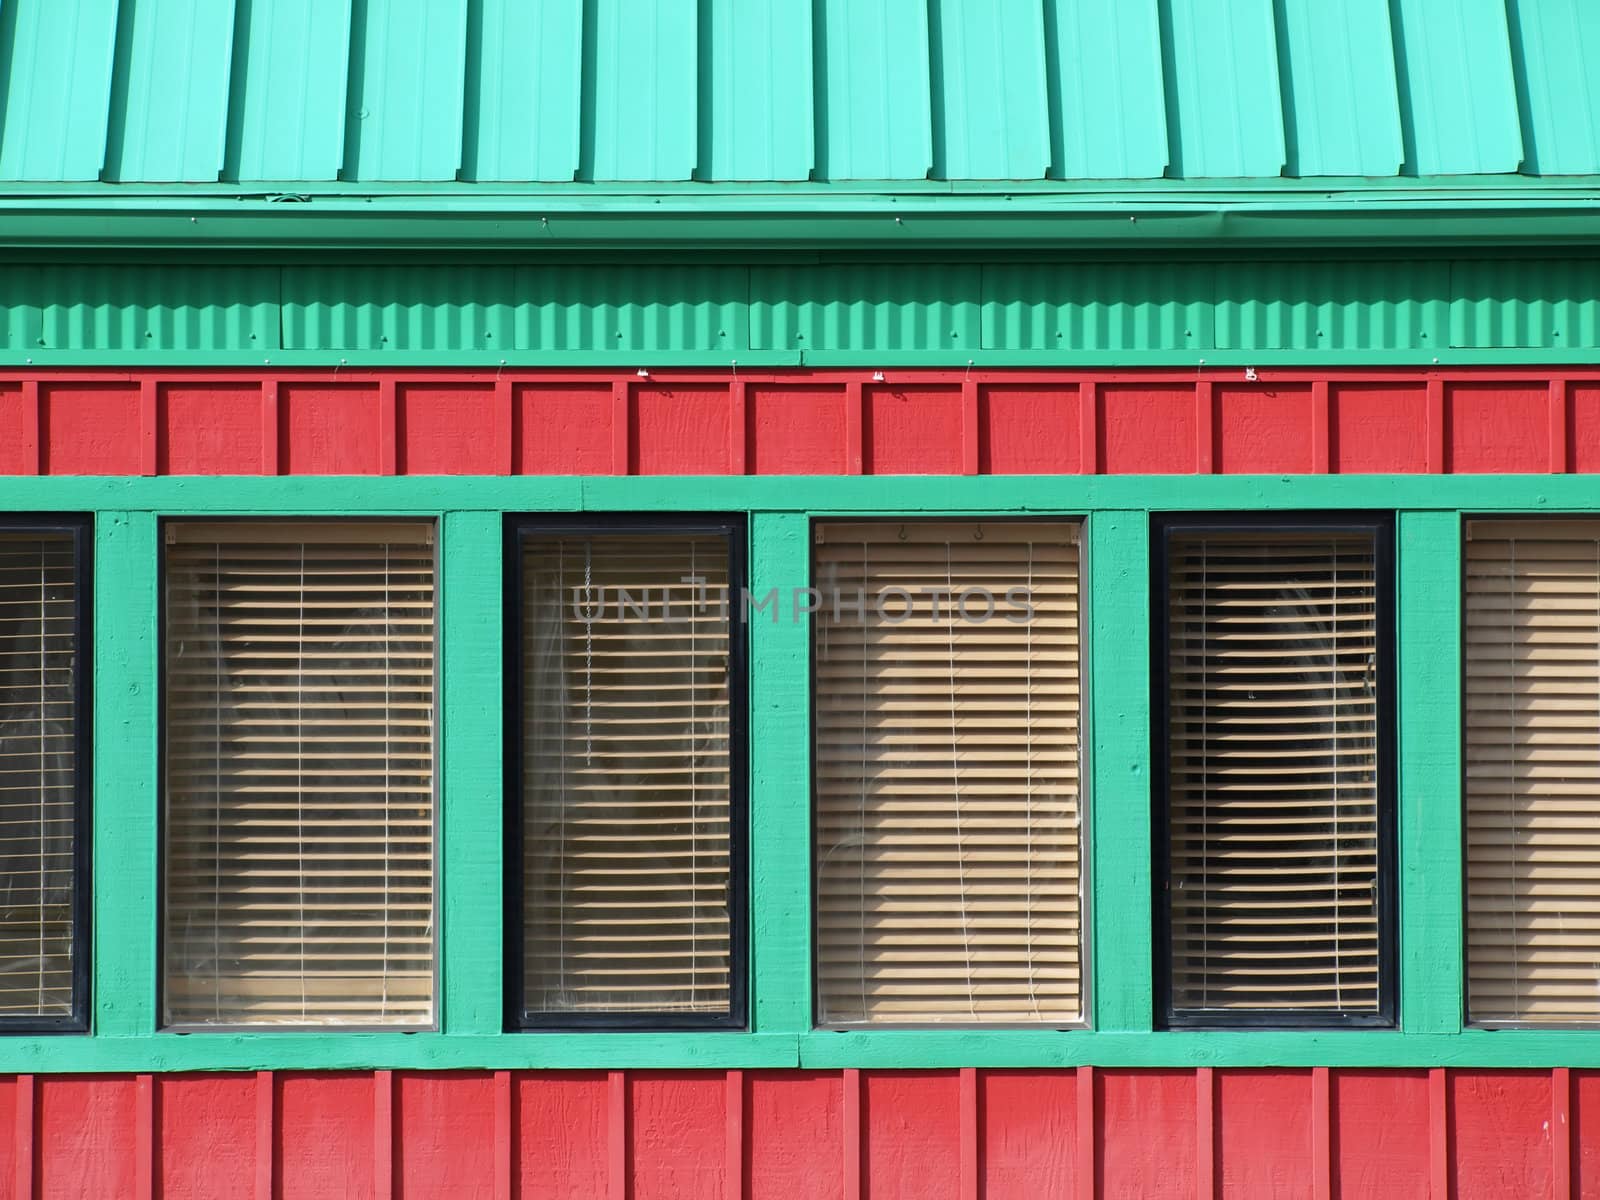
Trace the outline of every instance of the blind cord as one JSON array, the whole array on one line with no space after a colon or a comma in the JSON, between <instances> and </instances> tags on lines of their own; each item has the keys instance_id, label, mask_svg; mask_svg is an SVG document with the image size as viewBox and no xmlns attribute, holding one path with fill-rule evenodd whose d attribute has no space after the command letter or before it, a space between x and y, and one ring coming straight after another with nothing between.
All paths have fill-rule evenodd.
<instances>
[{"instance_id":1,"label":"blind cord","mask_svg":"<svg viewBox=\"0 0 1600 1200\"><path fill-rule=\"evenodd\" d=\"M560 760L558 818L557 978L558 1004L566 1004L569 986L566 947L567 920L566 909L569 849L566 824L569 801L567 755L567 739L565 691L569 686L567 671L567 638L564 634L565 619L565 592L564 571L567 544L557 541L555 554L558 572L556 625L561 687L563 693L560 697L563 719L558 730L558 752ZM524 844L523 855L526 860L527 848Z\"/></svg>"},{"instance_id":2,"label":"blind cord","mask_svg":"<svg viewBox=\"0 0 1600 1200\"><path fill-rule=\"evenodd\" d=\"M961 913L961 927L969 1011L972 1018L977 1016L971 945L963 830L961 816L962 801L960 788L958 734L956 713L955 632L955 606L952 599L952 607L946 618L949 694L951 773L957 866ZM951 544L947 539L945 543L946 573L946 596L953 596L953 575L951 561Z\"/></svg>"},{"instance_id":3,"label":"blind cord","mask_svg":"<svg viewBox=\"0 0 1600 1200\"><path fill-rule=\"evenodd\" d=\"M1025 737L1025 888L1024 911L1025 969L1030 1009L1035 1019L1041 1015L1037 995L1036 981L1037 967L1033 947L1034 903L1033 867L1034 863L1033 843L1034 823L1032 802L1034 793L1033 717L1032 704L1034 685L1034 657L1032 639L1032 620L1025 623L1024 731ZM1027 589L1031 600L1033 590L1033 544L1030 540L1027 544Z\"/></svg>"},{"instance_id":4,"label":"blind cord","mask_svg":"<svg viewBox=\"0 0 1600 1200\"><path fill-rule=\"evenodd\" d=\"M1508 783L1509 799L1507 814L1511 850L1509 868L1511 900L1510 911L1512 958L1513 1010L1522 1017L1521 979L1522 967L1521 940L1518 933L1518 871L1519 850L1517 843L1517 757L1516 698L1517 656L1516 633L1516 538L1509 540L1508 577L1508 605L1509 623L1508 652L1510 656L1510 685L1506 690L1509 716L1508 767Z\"/></svg>"},{"instance_id":5,"label":"blind cord","mask_svg":"<svg viewBox=\"0 0 1600 1200\"><path fill-rule=\"evenodd\" d=\"M213 741L214 782L212 831L213 835L212 925L213 945L212 972L214 989L213 1006L214 1019L222 1018L221 990L221 920L220 897L222 870L221 835L223 818L222 765L222 724L220 704L214 704L212 710L214 730ZM224 660L222 627L221 564L221 541L213 544L213 578L218 591L214 599L214 686L217 696L221 696Z\"/></svg>"},{"instance_id":6,"label":"blind cord","mask_svg":"<svg viewBox=\"0 0 1600 1200\"><path fill-rule=\"evenodd\" d=\"M383 708L383 740L384 744L382 809L383 813L383 913L380 994L380 1017L387 1018L389 997L391 943L390 938L391 894L391 860L393 849L391 821L392 785L391 779L392 753L391 743L392 735L391 724L393 705L386 702ZM381 627L383 634L383 676L385 697L394 696L394 688L390 659L390 623L393 606L391 591L390 545L384 543L383 586L384 606Z\"/></svg>"},{"instance_id":7,"label":"blind cord","mask_svg":"<svg viewBox=\"0 0 1600 1200\"><path fill-rule=\"evenodd\" d=\"M865 615L863 614L860 640L861 650L860 784L858 796L858 826L859 836L857 909L858 923L858 958L861 1019L866 1020L870 1013L867 998L867 959L865 947L866 903L866 859L868 851L867 825L868 737L867 725L869 688L868 671L868 644ZM862 540L862 577L864 589L868 580L868 543Z\"/></svg>"},{"instance_id":8,"label":"blind cord","mask_svg":"<svg viewBox=\"0 0 1600 1200\"><path fill-rule=\"evenodd\" d=\"M1209 989L1212 975L1210 939L1211 895L1209 884L1209 871L1211 856L1209 816L1211 804L1209 731L1211 714L1209 664L1210 595L1209 588L1209 541L1201 540L1201 641L1202 697L1201 712L1202 770L1201 793L1202 850L1201 857L1202 886L1201 905L1202 936L1201 1007L1209 1007Z\"/></svg>"},{"instance_id":9,"label":"blind cord","mask_svg":"<svg viewBox=\"0 0 1600 1200\"><path fill-rule=\"evenodd\" d=\"M688 738L690 781L689 806L691 817L690 841L691 845L691 866L688 889L691 917L690 922L691 946L687 1003L692 1008L697 1000L696 987L700 957L699 949L701 910L696 884L700 877L700 798L698 764L698 689L696 674L698 659L697 632L698 626L691 606L688 620L690 717ZM697 562L697 541L690 539L690 577L698 577ZM669 585L663 581L663 595L670 595ZM670 619L670 608L664 619Z\"/></svg>"},{"instance_id":10,"label":"blind cord","mask_svg":"<svg viewBox=\"0 0 1600 1200\"><path fill-rule=\"evenodd\" d=\"M599 613L585 623L585 767L592 767L593 679L593 627ZM594 598L592 583L592 540L586 540L584 546L585 551L584 574L584 589L586 602L592 603ZM600 609L602 613L604 599L602 595Z\"/></svg>"},{"instance_id":11,"label":"blind cord","mask_svg":"<svg viewBox=\"0 0 1600 1200\"><path fill-rule=\"evenodd\" d=\"M38 859L38 902L36 910L37 957L38 966L36 1003L41 1012L45 1007L46 975L46 925L45 910L48 893L46 880L47 848L46 832L49 805L46 791L41 787L38 822L39 830ZM47 674L46 579L48 568L45 546L41 541L39 588L39 700L38 749L41 779L47 760L46 720Z\"/></svg>"},{"instance_id":12,"label":"blind cord","mask_svg":"<svg viewBox=\"0 0 1600 1200\"><path fill-rule=\"evenodd\" d=\"M304 829L304 809L305 787L303 754L304 718L304 675L306 652L306 579L305 544L299 545L298 609L295 711L296 781L295 815L296 819L297 888L296 897L298 923L299 977L302 1022L309 1019L305 956L306 926L305 899L306 889Z\"/></svg>"},{"instance_id":13,"label":"blind cord","mask_svg":"<svg viewBox=\"0 0 1600 1200\"><path fill-rule=\"evenodd\" d=\"M1344 957L1342 951L1342 869L1343 859L1341 835L1341 730L1339 718L1340 676L1339 618L1342 605L1339 590L1339 548L1336 540L1332 545L1331 561L1332 595L1330 666L1333 761L1333 903L1334 961L1333 980L1336 1006L1342 1010L1344 1006L1342 989Z\"/></svg>"}]
</instances>

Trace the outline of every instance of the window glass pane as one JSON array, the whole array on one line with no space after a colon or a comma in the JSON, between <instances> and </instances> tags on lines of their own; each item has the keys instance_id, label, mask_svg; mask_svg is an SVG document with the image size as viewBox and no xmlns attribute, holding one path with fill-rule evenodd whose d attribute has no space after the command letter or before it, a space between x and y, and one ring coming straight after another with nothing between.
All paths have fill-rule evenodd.
<instances>
[{"instance_id":1,"label":"window glass pane","mask_svg":"<svg viewBox=\"0 0 1600 1200\"><path fill-rule=\"evenodd\" d=\"M1380 678L1375 544L1369 533L1177 530L1168 533L1167 814L1171 1008L1180 1015L1253 1011L1370 1014L1380 1009L1378 710Z\"/></svg>"},{"instance_id":2,"label":"window glass pane","mask_svg":"<svg viewBox=\"0 0 1600 1200\"><path fill-rule=\"evenodd\" d=\"M815 853L818 1022L827 1025L878 1023L1076 1023L1083 1014L1079 735L1082 669L1078 525L1058 522L827 523L815 529L814 582L821 596L814 624Z\"/></svg>"},{"instance_id":3,"label":"window glass pane","mask_svg":"<svg viewBox=\"0 0 1600 1200\"><path fill-rule=\"evenodd\" d=\"M166 566L164 1019L171 1024L333 1024L425 1026L433 1020L434 903L434 559L431 524L200 523L168 525Z\"/></svg>"},{"instance_id":4,"label":"window glass pane","mask_svg":"<svg viewBox=\"0 0 1600 1200\"><path fill-rule=\"evenodd\" d=\"M522 732L523 1006L529 1014L730 1012L730 539L719 533L664 533L531 535L522 542Z\"/></svg>"},{"instance_id":5,"label":"window glass pane","mask_svg":"<svg viewBox=\"0 0 1600 1200\"><path fill-rule=\"evenodd\" d=\"M1600 691L1600 521L1516 520L1469 521L1465 551L1465 749L1468 1012L1474 1022L1600 1022Z\"/></svg>"},{"instance_id":6,"label":"window glass pane","mask_svg":"<svg viewBox=\"0 0 1600 1200\"><path fill-rule=\"evenodd\" d=\"M0 1017L65 1017L73 1013L76 786L75 674L77 663L78 594L72 534L0 530Z\"/></svg>"}]
</instances>

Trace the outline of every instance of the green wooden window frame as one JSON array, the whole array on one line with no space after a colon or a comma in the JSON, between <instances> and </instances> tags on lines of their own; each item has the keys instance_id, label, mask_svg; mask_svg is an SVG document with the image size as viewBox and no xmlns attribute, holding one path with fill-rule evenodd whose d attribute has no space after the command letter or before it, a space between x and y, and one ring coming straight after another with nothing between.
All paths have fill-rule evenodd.
<instances>
[{"instance_id":1,"label":"green wooden window frame","mask_svg":"<svg viewBox=\"0 0 1600 1200\"><path fill-rule=\"evenodd\" d=\"M1463 512L1600 512L1592 479L1577 476L1127 477L159 478L54 477L0 479L0 510L95 513L95 742L93 1035L0 1038L0 1070L30 1072L325 1068L622 1068L1061 1066L1600 1066L1600 1031L1463 1029L1460 680L1461 526ZM758 596L808 584L811 519L872 515L1054 515L1086 517L1090 646L1149 646L1151 512L1392 509L1397 531L1400 1029L1394 1030L1153 1031L1149 673L1144 662L1092 670L1087 697L1094 738L1089 779L1093 1021L1091 1030L812 1030L810 989L809 730L809 629L785 598L776 621L763 614L751 625L750 1029L742 1031L504 1033L502 845L503 514L724 511L749 515L750 589ZM269 515L429 516L440 520L441 1029L425 1033L264 1032L203 1038L157 1031L158 578L161 518Z\"/></svg>"}]
</instances>

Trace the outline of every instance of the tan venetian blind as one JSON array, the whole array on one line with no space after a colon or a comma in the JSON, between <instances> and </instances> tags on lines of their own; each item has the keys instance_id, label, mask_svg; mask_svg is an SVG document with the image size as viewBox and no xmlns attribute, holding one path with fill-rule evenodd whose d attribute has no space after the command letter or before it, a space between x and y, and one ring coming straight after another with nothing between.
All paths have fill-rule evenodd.
<instances>
[{"instance_id":1,"label":"tan venetian blind","mask_svg":"<svg viewBox=\"0 0 1600 1200\"><path fill-rule=\"evenodd\" d=\"M0 1017L62 1017L73 1010L75 843L75 685L78 595L72 535L0 530Z\"/></svg>"},{"instance_id":2,"label":"tan venetian blind","mask_svg":"<svg viewBox=\"0 0 1600 1200\"><path fill-rule=\"evenodd\" d=\"M433 861L434 555L431 523L304 522L168 524L166 566L164 1015L171 1024L338 1024L423 1026L433 1021Z\"/></svg>"},{"instance_id":3,"label":"tan venetian blind","mask_svg":"<svg viewBox=\"0 0 1600 1200\"><path fill-rule=\"evenodd\" d=\"M1600 520L1507 520L1468 521L1465 551L1466 886L1468 1013L1477 1022L1594 1022L1600 1019Z\"/></svg>"},{"instance_id":4,"label":"tan venetian blind","mask_svg":"<svg viewBox=\"0 0 1600 1200\"><path fill-rule=\"evenodd\" d=\"M1073 523L999 522L832 523L816 527L814 583L821 595L814 623L816 948L820 1023L1076 1022L1082 1015L1079 738L1081 679L1078 527ZM936 618L932 589L945 593Z\"/></svg>"},{"instance_id":5,"label":"tan venetian blind","mask_svg":"<svg viewBox=\"0 0 1600 1200\"><path fill-rule=\"evenodd\" d=\"M1259 1010L1360 1014L1379 1010L1377 695L1379 678L1374 540L1368 533L1172 531L1168 543L1168 822L1171 1006L1177 1014Z\"/></svg>"},{"instance_id":6,"label":"tan venetian blind","mask_svg":"<svg viewBox=\"0 0 1600 1200\"><path fill-rule=\"evenodd\" d=\"M723 533L532 535L522 543L522 801L524 1009L530 1014L639 1013L728 1013L730 1006L730 876L729 541Z\"/></svg>"}]
</instances>

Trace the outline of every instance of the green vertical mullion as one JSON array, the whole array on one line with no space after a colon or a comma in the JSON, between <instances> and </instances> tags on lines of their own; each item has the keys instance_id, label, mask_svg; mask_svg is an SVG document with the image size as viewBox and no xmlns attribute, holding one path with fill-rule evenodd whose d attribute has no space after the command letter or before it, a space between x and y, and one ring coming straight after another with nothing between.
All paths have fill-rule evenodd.
<instances>
[{"instance_id":1,"label":"green vertical mullion","mask_svg":"<svg viewBox=\"0 0 1600 1200\"><path fill-rule=\"evenodd\" d=\"M757 599L776 587L780 597L775 622L762 612L753 613L748 627L750 663L749 742L749 873L752 1029L764 1033L798 1033L811 1028L811 894L809 617L796 615L792 590L808 585L810 574L809 518L799 513L757 513L751 514L749 589Z\"/></svg>"},{"instance_id":2,"label":"green vertical mullion","mask_svg":"<svg viewBox=\"0 0 1600 1200\"><path fill-rule=\"evenodd\" d=\"M1088 732L1085 740L1090 777L1087 811L1090 871L1092 972L1089 983L1095 1029L1110 1031L1151 1031L1153 1008L1152 846L1150 676L1147 667L1150 605L1149 519L1144 511L1100 511L1089 517L1086 565L1089 627L1087 685Z\"/></svg>"},{"instance_id":3,"label":"green vertical mullion","mask_svg":"<svg viewBox=\"0 0 1600 1200\"><path fill-rule=\"evenodd\" d=\"M158 523L153 512L101 511L96 517L94 543L93 971L91 1000L96 1034L123 1037L151 1034L156 1028L159 728Z\"/></svg>"},{"instance_id":4,"label":"green vertical mullion","mask_svg":"<svg viewBox=\"0 0 1600 1200\"><path fill-rule=\"evenodd\" d=\"M1403 512L1399 513L1396 588L1398 672L1398 812L1400 1023L1408 1033L1454 1033L1462 1028L1463 942L1461 774L1461 525L1457 512Z\"/></svg>"},{"instance_id":5,"label":"green vertical mullion","mask_svg":"<svg viewBox=\"0 0 1600 1200\"><path fill-rule=\"evenodd\" d=\"M440 959L443 1031L452 1034L493 1034L503 1029L503 878L504 780L502 771L503 667L502 523L499 512L465 511L444 514L439 557L441 581L439 638L440 688L440 801L439 906L442 927Z\"/></svg>"}]
</instances>

